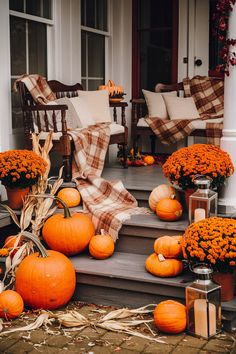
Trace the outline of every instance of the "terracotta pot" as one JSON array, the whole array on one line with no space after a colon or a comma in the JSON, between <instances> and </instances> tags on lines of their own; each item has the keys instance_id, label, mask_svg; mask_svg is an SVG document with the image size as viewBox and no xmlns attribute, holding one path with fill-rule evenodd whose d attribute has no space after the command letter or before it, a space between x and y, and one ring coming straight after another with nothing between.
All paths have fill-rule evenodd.
<instances>
[{"instance_id":1,"label":"terracotta pot","mask_svg":"<svg viewBox=\"0 0 236 354\"><path fill-rule=\"evenodd\" d=\"M23 188L10 188L6 187L7 194L8 200L7 204L13 209L21 209L23 205L23 199L29 192L29 187Z\"/></svg>"},{"instance_id":2,"label":"terracotta pot","mask_svg":"<svg viewBox=\"0 0 236 354\"><path fill-rule=\"evenodd\" d=\"M226 273L217 272L213 273L213 280L220 285L221 285L221 301L228 301L232 300L234 296L235 278L235 273Z\"/></svg>"},{"instance_id":3,"label":"terracotta pot","mask_svg":"<svg viewBox=\"0 0 236 354\"><path fill-rule=\"evenodd\" d=\"M185 201L187 209L189 209L189 199L190 195L194 193L195 191L195 189L193 188L189 188L185 190Z\"/></svg>"}]
</instances>

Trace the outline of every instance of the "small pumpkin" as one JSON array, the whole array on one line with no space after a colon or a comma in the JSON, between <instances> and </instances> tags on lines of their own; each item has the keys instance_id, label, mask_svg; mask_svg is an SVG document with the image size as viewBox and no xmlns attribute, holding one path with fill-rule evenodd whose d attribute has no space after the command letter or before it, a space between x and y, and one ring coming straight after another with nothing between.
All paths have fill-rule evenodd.
<instances>
[{"instance_id":1,"label":"small pumpkin","mask_svg":"<svg viewBox=\"0 0 236 354\"><path fill-rule=\"evenodd\" d=\"M186 307L182 304L176 301L172 300L167 300L159 303L156 307L154 311L154 322L156 326L161 332L173 334L177 334L183 332L186 328L187 320L186 311Z\"/></svg>"},{"instance_id":2,"label":"small pumpkin","mask_svg":"<svg viewBox=\"0 0 236 354\"><path fill-rule=\"evenodd\" d=\"M31 240L35 244L39 251L29 255L23 259L16 271L15 286L17 291L22 297L26 305L34 309L44 309L53 310L64 306L71 298L75 290L76 282L75 270L70 260L64 254L51 250L46 250L40 242L39 240L34 237L27 231L22 232L24 238Z\"/></svg>"},{"instance_id":3,"label":"small pumpkin","mask_svg":"<svg viewBox=\"0 0 236 354\"><path fill-rule=\"evenodd\" d=\"M124 90L122 86L117 86L112 80L108 80L107 85L101 85L97 88L100 90L107 90L109 93L109 97L116 97L123 96L124 94Z\"/></svg>"},{"instance_id":4,"label":"small pumpkin","mask_svg":"<svg viewBox=\"0 0 236 354\"><path fill-rule=\"evenodd\" d=\"M72 188L66 187L68 188L63 188L58 192L57 196L61 199L66 203L68 207L75 207L79 205L81 201L81 197L79 192L76 188ZM59 201L58 204L58 208L63 208L63 206Z\"/></svg>"},{"instance_id":5,"label":"small pumpkin","mask_svg":"<svg viewBox=\"0 0 236 354\"><path fill-rule=\"evenodd\" d=\"M16 235L10 235L12 236L8 236L5 240L4 244L4 248L6 248L10 249L14 247L16 248L22 245L22 236Z\"/></svg>"},{"instance_id":6,"label":"small pumpkin","mask_svg":"<svg viewBox=\"0 0 236 354\"><path fill-rule=\"evenodd\" d=\"M182 246L181 242L182 240L182 236L163 236L161 237L156 239L154 243L154 249L157 254L162 254L164 257L169 258L180 258L182 255Z\"/></svg>"},{"instance_id":7,"label":"small pumpkin","mask_svg":"<svg viewBox=\"0 0 236 354\"><path fill-rule=\"evenodd\" d=\"M162 184L154 188L149 197L149 201L148 199L150 209L154 211L156 210L156 206L158 202L162 199L166 198L170 198L180 200L179 194L177 190L173 187L167 184Z\"/></svg>"},{"instance_id":8,"label":"small pumpkin","mask_svg":"<svg viewBox=\"0 0 236 354\"><path fill-rule=\"evenodd\" d=\"M7 248L1 248L0 251L0 257L7 257L9 254L9 249ZM1 270L0 273L1 275Z\"/></svg>"},{"instance_id":9,"label":"small pumpkin","mask_svg":"<svg viewBox=\"0 0 236 354\"><path fill-rule=\"evenodd\" d=\"M95 234L95 229L90 216L86 214L82 213L75 213L71 214L69 209L63 201L57 197L64 208L64 214L55 214L48 218L44 224L42 230L42 234L43 238L46 242L49 247L54 250L62 253L68 256L71 256L79 253L83 251L88 245L92 236Z\"/></svg>"},{"instance_id":10,"label":"small pumpkin","mask_svg":"<svg viewBox=\"0 0 236 354\"><path fill-rule=\"evenodd\" d=\"M178 200L173 199L169 198L164 198L166 199L162 199L157 203L156 210L156 214L161 220L168 221L175 221L181 218L183 211L183 210L182 206Z\"/></svg>"},{"instance_id":11,"label":"small pumpkin","mask_svg":"<svg viewBox=\"0 0 236 354\"><path fill-rule=\"evenodd\" d=\"M89 251L91 255L92 256L97 259L105 259L111 256L114 252L115 246L114 247L114 242L111 236L107 234L103 234L99 235L94 235L91 239L89 245Z\"/></svg>"},{"instance_id":12,"label":"small pumpkin","mask_svg":"<svg viewBox=\"0 0 236 354\"><path fill-rule=\"evenodd\" d=\"M153 275L160 277L174 277L180 274L183 270L183 264L181 260L173 259L165 259L161 254L157 255L156 253L152 253L146 260L146 270Z\"/></svg>"},{"instance_id":13,"label":"small pumpkin","mask_svg":"<svg viewBox=\"0 0 236 354\"><path fill-rule=\"evenodd\" d=\"M18 317L23 311L24 309L24 302L20 294L13 290L5 290L0 293L0 318L11 319Z\"/></svg>"},{"instance_id":14,"label":"small pumpkin","mask_svg":"<svg viewBox=\"0 0 236 354\"><path fill-rule=\"evenodd\" d=\"M147 165L151 165L154 164L155 160L153 156L149 155L146 155L143 160L144 160L144 161Z\"/></svg>"}]
</instances>

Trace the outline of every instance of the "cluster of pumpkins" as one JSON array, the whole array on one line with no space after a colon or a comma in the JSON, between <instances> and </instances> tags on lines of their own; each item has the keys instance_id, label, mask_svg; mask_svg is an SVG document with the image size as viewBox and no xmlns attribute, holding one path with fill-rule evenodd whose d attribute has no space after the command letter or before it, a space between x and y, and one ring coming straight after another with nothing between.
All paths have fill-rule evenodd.
<instances>
[{"instance_id":1,"label":"cluster of pumpkins","mask_svg":"<svg viewBox=\"0 0 236 354\"><path fill-rule=\"evenodd\" d=\"M160 277L173 277L179 275L183 270L183 262L181 261L182 253L182 236L163 236L156 239L154 243L154 250L155 252L150 255L146 260L146 270L153 275Z\"/></svg>"},{"instance_id":2,"label":"cluster of pumpkins","mask_svg":"<svg viewBox=\"0 0 236 354\"><path fill-rule=\"evenodd\" d=\"M150 209L154 211L159 218L164 221L175 221L180 219L183 213L183 208L180 202L179 192L173 187L167 184L161 184L153 189L149 196L149 201L148 199Z\"/></svg>"}]
</instances>

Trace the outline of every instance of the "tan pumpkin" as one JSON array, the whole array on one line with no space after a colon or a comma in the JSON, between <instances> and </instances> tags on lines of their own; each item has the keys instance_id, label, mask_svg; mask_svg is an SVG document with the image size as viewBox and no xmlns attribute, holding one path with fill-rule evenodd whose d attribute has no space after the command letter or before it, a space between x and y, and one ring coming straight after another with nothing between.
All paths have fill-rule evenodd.
<instances>
[{"instance_id":1,"label":"tan pumpkin","mask_svg":"<svg viewBox=\"0 0 236 354\"><path fill-rule=\"evenodd\" d=\"M89 245L89 251L91 255L92 256L97 259L105 259L111 256L114 252L115 246L114 247L114 242L111 236L106 234L102 234L100 235L96 235L91 238Z\"/></svg>"},{"instance_id":2,"label":"tan pumpkin","mask_svg":"<svg viewBox=\"0 0 236 354\"><path fill-rule=\"evenodd\" d=\"M0 293L0 318L11 319L18 317L23 311L24 309L24 303L22 298L20 294L19 295L16 291L10 290L5 290Z\"/></svg>"},{"instance_id":3,"label":"tan pumpkin","mask_svg":"<svg viewBox=\"0 0 236 354\"><path fill-rule=\"evenodd\" d=\"M157 203L162 199L167 198L174 198L178 200L180 200L179 194L177 190L173 187L167 184L162 184L154 188L149 197L149 206L151 210L155 211Z\"/></svg>"},{"instance_id":4,"label":"tan pumpkin","mask_svg":"<svg viewBox=\"0 0 236 354\"><path fill-rule=\"evenodd\" d=\"M145 156L143 160L144 160L144 162L148 165L153 165L155 161L154 157L150 155L146 155L148 156Z\"/></svg>"},{"instance_id":5,"label":"tan pumpkin","mask_svg":"<svg viewBox=\"0 0 236 354\"><path fill-rule=\"evenodd\" d=\"M162 254L164 257L169 258L180 258L182 255L182 245L181 240L182 242L182 236L163 236L155 240L154 245L154 249L157 254Z\"/></svg>"},{"instance_id":6,"label":"tan pumpkin","mask_svg":"<svg viewBox=\"0 0 236 354\"><path fill-rule=\"evenodd\" d=\"M182 206L178 200L173 199L169 198L164 198L166 199L162 199L157 203L156 210L156 214L161 220L168 221L175 221L181 218L183 211L183 210Z\"/></svg>"},{"instance_id":7,"label":"tan pumpkin","mask_svg":"<svg viewBox=\"0 0 236 354\"><path fill-rule=\"evenodd\" d=\"M187 320L186 311L186 307L182 304L176 301L172 300L167 300L159 303L156 307L154 311L154 322L156 326L161 332L173 334L177 334L183 332L186 328Z\"/></svg>"},{"instance_id":8,"label":"tan pumpkin","mask_svg":"<svg viewBox=\"0 0 236 354\"><path fill-rule=\"evenodd\" d=\"M157 255L156 253L152 253L146 260L146 270L153 275L160 277L173 277L179 275L183 270L183 264L181 260L173 259L166 259L161 255Z\"/></svg>"},{"instance_id":9,"label":"tan pumpkin","mask_svg":"<svg viewBox=\"0 0 236 354\"><path fill-rule=\"evenodd\" d=\"M66 203L68 207L75 207L79 205L81 201L81 197L79 192L76 188L72 188L66 187L68 188L63 188L58 192L57 196L61 199ZM63 207L63 206L59 201L58 203L58 207L62 209Z\"/></svg>"}]
</instances>

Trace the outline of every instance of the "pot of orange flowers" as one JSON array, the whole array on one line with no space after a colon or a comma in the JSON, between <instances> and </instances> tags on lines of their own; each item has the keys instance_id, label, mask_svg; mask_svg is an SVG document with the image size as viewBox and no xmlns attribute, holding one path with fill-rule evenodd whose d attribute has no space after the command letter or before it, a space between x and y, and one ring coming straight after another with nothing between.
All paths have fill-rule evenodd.
<instances>
[{"instance_id":1,"label":"pot of orange flowers","mask_svg":"<svg viewBox=\"0 0 236 354\"><path fill-rule=\"evenodd\" d=\"M13 209L21 209L23 205L23 199L25 195L29 192L31 186L37 183L39 179L45 171L47 164L45 160L39 156L35 152L28 150L9 150L4 152L0 153L0 179L1 183L5 186L7 193L8 201L8 205Z\"/></svg>"},{"instance_id":2,"label":"pot of orange flowers","mask_svg":"<svg viewBox=\"0 0 236 354\"><path fill-rule=\"evenodd\" d=\"M227 177L231 176L235 170L229 154L216 146L207 144L195 144L191 146L182 148L171 154L163 165L163 173L169 180L174 187L185 192L186 204L188 208L188 198L196 189L194 182L196 175L203 175L211 179L211 189L219 190L219 189L224 183Z\"/></svg>"},{"instance_id":3,"label":"pot of orange flowers","mask_svg":"<svg viewBox=\"0 0 236 354\"><path fill-rule=\"evenodd\" d=\"M185 258L189 260L190 264L203 263L210 265L213 270L213 280L221 286L221 300L226 301L233 300L234 295L236 260L236 219L214 217L210 217L199 221L195 223L190 224L184 233L182 242L184 259Z\"/></svg>"}]
</instances>

